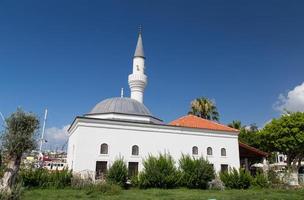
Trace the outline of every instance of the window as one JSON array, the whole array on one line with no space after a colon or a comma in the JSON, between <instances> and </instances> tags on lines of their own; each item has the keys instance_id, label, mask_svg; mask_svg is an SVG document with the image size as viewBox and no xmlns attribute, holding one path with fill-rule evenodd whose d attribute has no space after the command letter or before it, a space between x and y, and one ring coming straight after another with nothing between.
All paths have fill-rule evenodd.
<instances>
[{"instance_id":1,"label":"window","mask_svg":"<svg viewBox=\"0 0 304 200\"><path fill-rule=\"evenodd\" d=\"M198 147L197 146L193 146L192 149L192 154L194 155L198 155Z\"/></svg>"},{"instance_id":2,"label":"window","mask_svg":"<svg viewBox=\"0 0 304 200\"><path fill-rule=\"evenodd\" d=\"M221 172L228 172L228 165L226 164L221 164Z\"/></svg>"},{"instance_id":3,"label":"window","mask_svg":"<svg viewBox=\"0 0 304 200\"><path fill-rule=\"evenodd\" d=\"M137 145L133 145L132 148L132 155L139 155L139 147Z\"/></svg>"},{"instance_id":4,"label":"window","mask_svg":"<svg viewBox=\"0 0 304 200\"><path fill-rule=\"evenodd\" d=\"M226 156L226 149L225 148L221 148L221 156Z\"/></svg>"},{"instance_id":5,"label":"window","mask_svg":"<svg viewBox=\"0 0 304 200\"><path fill-rule=\"evenodd\" d=\"M213 154L212 149L213 148L209 147L207 149L207 155L212 155Z\"/></svg>"},{"instance_id":6,"label":"window","mask_svg":"<svg viewBox=\"0 0 304 200\"><path fill-rule=\"evenodd\" d=\"M108 154L108 145L105 143L104 142L101 146L100 150L100 154Z\"/></svg>"}]
</instances>

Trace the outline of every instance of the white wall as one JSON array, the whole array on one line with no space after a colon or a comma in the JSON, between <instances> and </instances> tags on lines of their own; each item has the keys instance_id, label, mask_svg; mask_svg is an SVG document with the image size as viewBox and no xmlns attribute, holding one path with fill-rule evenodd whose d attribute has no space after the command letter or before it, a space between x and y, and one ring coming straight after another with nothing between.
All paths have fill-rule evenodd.
<instances>
[{"instance_id":1,"label":"white wall","mask_svg":"<svg viewBox=\"0 0 304 200\"><path fill-rule=\"evenodd\" d=\"M220 164L227 164L231 167L239 168L240 164L239 160L238 137L235 133L214 132L200 129L196 129L158 125L144 124L124 122L115 122L108 120L80 119L76 119L69 131L70 135L68 150L68 162L69 168L73 168L74 172L79 172L85 170L90 170L95 171L96 161L108 161L109 165L118 158L122 156L126 162L139 162L139 170L142 170L142 160L147 157L150 153L156 155L160 153L168 152L177 162L182 153L192 155L192 146L198 146L199 154L203 156L213 163L216 171L220 171ZM109 151L108 155L100 155L100 144L107 143L109 147ZM134 144L139 146L139 156L131 156L131 148ZM213 156L207 156L207 147L211 146L213 150ZM227 157L222 157L220 152L221 148L226 148ZM75 147L73 156L73 144ZM72 165L72 160L74 164Z\"/></svg>"}]
</instances>

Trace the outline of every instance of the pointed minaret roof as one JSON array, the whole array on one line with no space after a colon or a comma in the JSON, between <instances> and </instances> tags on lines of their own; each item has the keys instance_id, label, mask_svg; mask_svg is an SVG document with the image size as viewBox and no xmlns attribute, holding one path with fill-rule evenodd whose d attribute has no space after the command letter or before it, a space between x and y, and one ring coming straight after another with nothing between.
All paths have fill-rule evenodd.
<instances>
[{"instance_id":1,"label":"pointed minaret roof","mask_svg":"<svg viewBox=\"0 0 304 200\"><path fill-rule=\"evenodd\" d=\"M141 25L139 28L138 39L135 52L134 55L134 57L141 57L145 58L144 53L142 38L142 34Z\"/></svg>"}]
</instances>

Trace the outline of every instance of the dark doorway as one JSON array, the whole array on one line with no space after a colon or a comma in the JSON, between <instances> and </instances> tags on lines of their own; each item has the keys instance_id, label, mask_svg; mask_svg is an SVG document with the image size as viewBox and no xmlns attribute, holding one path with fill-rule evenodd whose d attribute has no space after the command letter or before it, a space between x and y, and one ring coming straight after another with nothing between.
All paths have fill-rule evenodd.
<instances>
[{"instance_id":1,"label":"dark doorway","mask_svg":"<svg viewBox=\"0 0 304 200\"><path fill-rule=\"evenodd\" d=\"M128 174L130 178L138 175L138 162L129 162L128 169Z\"/></svg>"},{"instance_id":2,"label":"dark doorway","mask_svg":"<svg viewBox=\"0 0 304 200\"><path fill-rule=\"evenodd\" d=\"M107 172L107 161L96 161L96 168L95 179L104 179Z\"/></svg>"},{"instance_id":3,"label":"dark doorway","mask_svg":"<svg viewBox=\"0 0 304 200\"><path fill-rule=\"evenodd\" d=\"M228 172L228 165L226 164L221 164L221 172Z\"/></svg>"}]
</instances>

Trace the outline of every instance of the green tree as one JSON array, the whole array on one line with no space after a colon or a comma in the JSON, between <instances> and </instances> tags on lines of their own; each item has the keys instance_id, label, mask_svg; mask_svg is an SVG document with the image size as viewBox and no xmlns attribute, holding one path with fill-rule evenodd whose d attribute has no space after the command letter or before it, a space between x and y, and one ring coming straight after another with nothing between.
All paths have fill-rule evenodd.
<instances>
[{"instance_id":1,"label":"green tree","mask_svg":"<svg viewBox=\"0 0 304 200\"><path fill-rule=\"evenodd\" d=\"M228 124L229 127L240 130L242 127L241 121L237 120L233 120L232 122Z\"/></svg>"},{"instance_id":2,"label":"green tree","mask_svg":"<svg viewBox=\"0 0 304 200\"><path fill-rule=\"evenodd\" d=\"M1 180L0 186L0 190L10 194L16 182L16 178L18 174L20 166L23 153L33 150L35 148L36 144L34 137L34 135L37 130L39 126L39 122L36 116L30 113L26 113L20 109L16 109L18 110L6 119L6 124L4 132L1 138L3 150L5 155L8 160L5 172Z\"/></svg>"},{"instance_id":3,"label":"green tree","mask_svg":"<svg viewBox=\"0 0 304 200\"><path fill-rule=\"evenodd\" d=\"M261 135L259 130L255 127L249 126L250 127L246 126L248 127L243 127L240 129L239 136L238 136L240 141L247 144L251 146L265 151L265 150L267 151L268 149L264 147L261 143Z\"/></svg>"},{"instance_id":4,"label":"green tree","mask_svg":"<svg viewBox=\"0 0 304 200\"><path fill-rule=\"evenodd\" d=\"M287 164L288 168L292 170L292 172L297 174L299 168L304 157L304 112L296 112L294 113L290 113L283 115L277 119L273 119L271 122L267 124L261 132L262 144L270 153L276 151L285 154L287 157Z\"/></svg>"},{"instance_id":5,"label":"green tree","mask_svg":"<svg viewBox=\"0 0 304 200\"><path fill-rule=\"evenodd\" d=\"M219 114L217 110L217 108L214 102L211 100L205 97L200 97L202 98L198 98L192 101L191 104L190 111L187 113L195 115L202 118L210 120L219 121Z\"/></svg>"}]
</instances>

